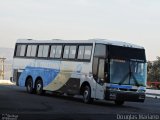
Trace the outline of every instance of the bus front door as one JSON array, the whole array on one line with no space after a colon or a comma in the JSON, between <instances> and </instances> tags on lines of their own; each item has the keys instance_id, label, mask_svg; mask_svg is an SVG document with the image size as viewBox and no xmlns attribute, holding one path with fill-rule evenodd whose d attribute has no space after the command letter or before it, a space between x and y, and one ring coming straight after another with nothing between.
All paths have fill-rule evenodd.
<instances>
[{"instance_id":1,"label":"bus front door","mask_svg":"<svg viewBox=\"0 0 160 120\"><path fill-rule=\"evenodd\" d=\"M104 78L105 74L105 59L100 58L96 57L94 57L93 66L93 76L96 82L95 91L95 98L100 99L104 99L104 89L103 85L105 81L105 76Z\"/></svg>"}]
</instances>

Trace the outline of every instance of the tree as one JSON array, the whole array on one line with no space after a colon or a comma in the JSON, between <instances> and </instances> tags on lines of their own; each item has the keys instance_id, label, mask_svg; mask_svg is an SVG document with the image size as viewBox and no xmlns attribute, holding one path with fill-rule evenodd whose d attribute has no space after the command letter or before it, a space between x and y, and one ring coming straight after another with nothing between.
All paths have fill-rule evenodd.
<instances>
[{"instance_id":1,"label":"tree","mask_svg":"<svg viewBox=\"0 0 160 120\"><path fill-rule=\"evenodd\" d=\"M147 74L148 78L147 76L147 81L152 81L152 82L156 81L160 82L160 57L157 57L157 60L153 61L154 62L148 61L147 64L148 62L147 67Z\"/></svg>"}]
</instances>

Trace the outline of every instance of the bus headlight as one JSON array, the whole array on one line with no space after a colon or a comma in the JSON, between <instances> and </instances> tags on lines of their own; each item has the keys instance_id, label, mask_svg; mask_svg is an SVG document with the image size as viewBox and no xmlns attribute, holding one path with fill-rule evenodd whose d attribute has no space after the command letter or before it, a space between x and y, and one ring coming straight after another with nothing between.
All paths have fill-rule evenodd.
<instances>
[{"instance_id":1,"label":"bus headlight","mask_svg":"<svg viewBox=\"0 0 160 120\"><path fill-rule=\"evenodd\" d=\"M139 89L138 92L141 93L145 93L145 90Z\"/></svg>"}]
</instances>

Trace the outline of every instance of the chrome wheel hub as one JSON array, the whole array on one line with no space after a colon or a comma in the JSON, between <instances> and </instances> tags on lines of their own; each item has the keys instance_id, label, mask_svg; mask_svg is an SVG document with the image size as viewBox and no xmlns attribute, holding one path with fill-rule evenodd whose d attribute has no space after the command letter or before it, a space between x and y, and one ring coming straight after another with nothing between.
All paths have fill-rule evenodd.
<instances>
[{"instance_id":1,"label":"chrome wheel hub","mask_svg":"<svg viewBox=\"0 0 160 120\"><path fill-rule=\"evenodd\" d=\"M42 84L37 84L37 91L40 91L42 86L40 85Z\"/></svg>"},{"instance_id":2,"label":"chrome wheel hub","mask_svg":"<svg viewBox=\"0 0 160 120\"><path fill-rule=\"evenodd\" d=\"M87 100L88 98L88 91L86 89L84 92L84 99Z\"/></svg>"}]
</instances>

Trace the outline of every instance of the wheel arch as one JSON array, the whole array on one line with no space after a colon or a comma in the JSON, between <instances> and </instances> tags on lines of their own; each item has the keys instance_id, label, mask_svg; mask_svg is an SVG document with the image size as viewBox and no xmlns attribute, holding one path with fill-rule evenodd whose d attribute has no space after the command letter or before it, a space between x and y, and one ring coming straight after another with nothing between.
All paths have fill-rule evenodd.
<instances>
[{"instance_id":1,"label":"wheel arch","mask_svg":"<svg viewBox=\"0 0 160 120\"><path fill-rule=\"evenodd\" d=\"M25 87L27 84L27 82L30 77L31 79L33 84L33 77L30 75L29 74L26 78L25 83Z\"/></svg>"},{"instance_id":2,"label":"wheel arch","mask_svg":"<svg viewBox=\"0 0 160 120\"><path fill-rule=\"evenodd\" d=\"M80 95L82 95L84 90L85 86L89 86L90 90L91 90L91 87L88 81L84 81L81 85L80 90ZM93 91L91 91L91 92L92 92Z\"/></svg>"}]
</instances>

